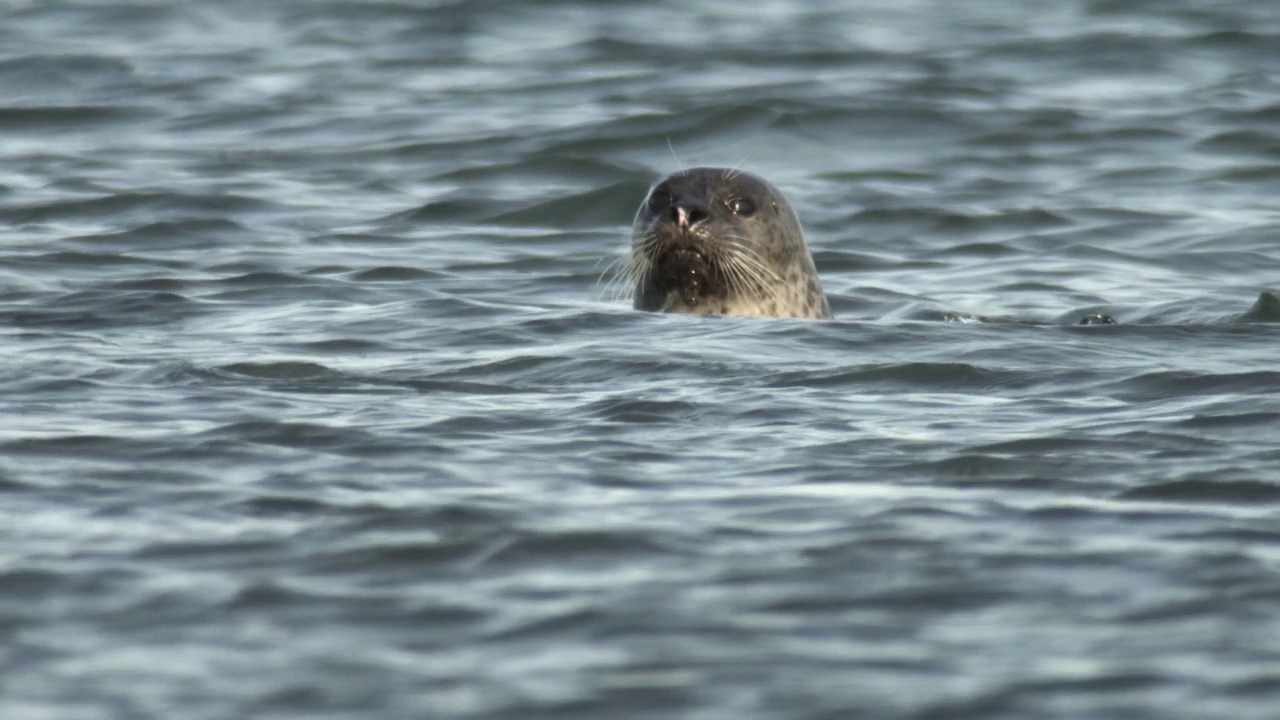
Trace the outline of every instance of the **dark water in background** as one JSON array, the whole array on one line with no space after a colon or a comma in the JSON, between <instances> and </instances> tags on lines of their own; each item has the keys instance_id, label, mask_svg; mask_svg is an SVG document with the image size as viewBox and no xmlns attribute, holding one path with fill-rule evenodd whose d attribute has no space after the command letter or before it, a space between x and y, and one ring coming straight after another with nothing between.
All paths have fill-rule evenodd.
<instances>
[{"instance_id":1,"label":"dark water in background","mask_svg":"<svg viewBox=\"0 0 1280 720\"><path fill-rule=\"evenodd\" d=\"M1280 697L1280 304L1262 293L1280 284L1280 15L1273 1L787 2L9 2L0 3L0 399L0 716L7 719L226 718L1276 718ZM600 270L624 249L631 215L652 180L684 164L740 165L773 180L798 206L838 320L832 323L656 316L601 299ZM1093 311L1114 314L1121 326L1071 326Z\"/></svg>"}]
</instances>

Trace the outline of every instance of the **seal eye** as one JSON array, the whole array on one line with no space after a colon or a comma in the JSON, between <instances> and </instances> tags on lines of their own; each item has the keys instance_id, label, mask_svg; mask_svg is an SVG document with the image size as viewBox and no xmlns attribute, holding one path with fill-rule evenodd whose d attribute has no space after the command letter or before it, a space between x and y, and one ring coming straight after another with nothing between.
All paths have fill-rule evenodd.
<instances>
[{"instance_id":1,"label":"seal eye","mask_svg":"<svg viewBox=\"0 0 1280 720\"><path fill-rule=\"evenodd\" d=\"M745 198L731 198L726 204L729 209L736 215L743 217L748 217L754 214L756 210L754 203Z\"/></svg>"},{"instance_id":2,"label":"seal eye","mask_svg":"<svg viewBox=\"0 0 1280 720\"><path fill-rule=\"evenodd\" d=\"M656 188L650 195L648 201L648 207L651 212L660 212L670 206L673 201L672 195L664 188Z\"/></svg>"}]
</instances>

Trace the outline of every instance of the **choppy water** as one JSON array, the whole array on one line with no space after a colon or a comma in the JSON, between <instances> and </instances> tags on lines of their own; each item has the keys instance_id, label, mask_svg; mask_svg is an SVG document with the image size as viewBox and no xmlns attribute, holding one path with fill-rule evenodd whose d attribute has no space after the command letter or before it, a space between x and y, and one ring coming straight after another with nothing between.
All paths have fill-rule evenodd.
<instances>
[{"instance_id":1,"label":"choppy water","mask_svg":"<svg viewBox=\"0 0 1280 720\"><path fill-rule=\"evenodd\" d=\"M768 2L79 2L0 3L0 399L0 717L9 719L228 718L1275 718L1280 701L1280 302L1266 293L1280 284L1280 22L1273 0ZM692 164L741 165L780 185L801 213L837 319L832 323L649 315L601 298L600 271L625 248L631 214L655 177ZM1119 326L1074 326L1097 311L1115 316Z\"/></svg>"}]
</instances>

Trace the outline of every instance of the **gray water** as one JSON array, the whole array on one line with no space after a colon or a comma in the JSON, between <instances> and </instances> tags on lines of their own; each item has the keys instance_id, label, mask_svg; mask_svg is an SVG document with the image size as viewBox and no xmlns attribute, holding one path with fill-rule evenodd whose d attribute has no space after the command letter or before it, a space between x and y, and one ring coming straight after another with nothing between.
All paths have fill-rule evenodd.
<instances>
[{"instance_id":1,"label":"gray water","mask_svg":"<svg viewBox=\"0 0 1280 720\"><path fill-rule=\"evenodd\" d=\"M277 718L1154 718L1270 719L1280 714L1280 300L1280 15L1273 0L706 2L108 2L11 0L0 5L0 400L0 719ZM656 177L692 165L739 166L772 180L797 206L837 319L832 322L652 315L609 297L604 269L627 249L631 216ZM1075 326L1090 313L1111 314L1118 326Z\"/></svg>"}]
</instances>

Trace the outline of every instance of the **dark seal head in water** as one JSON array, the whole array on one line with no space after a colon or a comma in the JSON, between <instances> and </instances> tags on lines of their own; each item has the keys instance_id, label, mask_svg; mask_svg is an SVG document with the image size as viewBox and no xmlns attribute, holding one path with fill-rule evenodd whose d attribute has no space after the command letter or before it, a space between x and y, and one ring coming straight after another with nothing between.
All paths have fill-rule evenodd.
<instances>
[{"instance_id":1,"label":"dark seal head in water","mask_svg":"<svg viewBox=\"0 0 1280 720\"><path fill-rule=\"evenodd\" d=\"M832 316L794 210L778 190L757 175L723 168L693 168L665 177L650 190L634 221L631 253L622 270L622 282L634 286L634 308L650 311L826 319Z\"/></svg>"}]
</instances>

